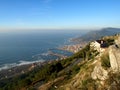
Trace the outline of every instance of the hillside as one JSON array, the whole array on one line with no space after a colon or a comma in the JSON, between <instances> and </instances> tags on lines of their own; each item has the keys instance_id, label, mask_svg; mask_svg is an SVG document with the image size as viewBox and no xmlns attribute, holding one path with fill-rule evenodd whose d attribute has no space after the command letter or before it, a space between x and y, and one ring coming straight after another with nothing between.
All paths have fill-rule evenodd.
<instances>
[{"instance_id":1,"label":"hillside","mask_svg":"<svg viewBox=\"0 0 120 90\"><path fill-rule=\"evenodd\" d=\"M104 28L100 30L91 31L77 38L75 38L71 41L77 42L90 41L92 41L100 38L104 36L108 36L118 34L116 33L120 33L120 28Z\"/></svg>"},{"instance_id":2,"label":"hillside","mask_svg":"<svg viewBox=\"0 0 120 90\"><path fill-rule=\"evenodd\" d=\"M10 78L0 80L0 90L120 90L120 73L119 75L120 69L120 55L119 57L120 51L120 35L116 34L118 35L112 36L107 36L101 39L99 43L98 41L91 42L82 49L77 53L70 57L62 60L60 60L49 62L41 67L36 67L32 70L28 72L18 76Z\"/></svg>"}]
</instances>

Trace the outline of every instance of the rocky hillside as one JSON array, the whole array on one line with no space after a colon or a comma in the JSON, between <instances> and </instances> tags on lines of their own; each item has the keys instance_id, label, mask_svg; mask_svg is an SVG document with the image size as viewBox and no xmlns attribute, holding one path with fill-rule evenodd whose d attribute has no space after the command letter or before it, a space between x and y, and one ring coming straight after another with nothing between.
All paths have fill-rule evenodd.
<instances>
[{"instance_id":1,"label":"rocky hillside","mask_svg":"<svg viewBox=\"0 0 120 90\"><path fill-rule=\"evenodd\" d=\"M40 67L37 67L32 70L31 71L21 75L11 78L0 80L0 90L120 90L120 35L118 34L114 36L108 36L104 37L100 40L95 41L90 43L85 47L77 53L70 57L65 59L49 62L39 68Z\"/></svg>"},{"instance_id":2,"label":"rocky hillside","mask_svg":"<svg viewBox=\"0 0 120 90\"><path fill-rule=\"evenodd\" d=\"M103 40L104 42L103 44L107 45L103 47L102 48L101 44L95 42L97 41L91 42L89 45L90 47L87 52L86 50L86 55L84 60L76 64L79 68L78 73L77 73L72 77L68 79L64 82L63 83L61 79L59 82L59 85L55 84L57 83L53 81L54 89L59 90L120 90L120 56L120 36L118 35L114 35L116 36L110 36L102 38L101 41ZM44 84L45 85L40 86L40 90L42 90L41 87L47 87L48 85L48 83ZM87 53L88 51L90 54L90 55ZM86 46L85 48L87 48ZM55 80L56 82L56 79Z\"/></svg>"},{"instance_id":3,"label":"rocky hillside","mask_svg":"<svg viewBox=\"0 0 120 90\"><path fill-rule=\"evenodd\" d=\"M90 43L91 47L89 48L93 49L92 48L98 51L99 53L94 58L90 59L87 60L82 67L80 66L81 64L80 62L78 65L81 67L79 71L68 83L60 87L58 90L120 90L120 36L119 35L113 36L102 39L107 41L106 42L110 44L103 48L103 47L97 45L97 43ZM112 45L110 41L109 43L107 42L111 40L112 41ZM113 41L114 39L114 43ZM92 45L93 44L95 45Z\"/></svg>"}]
</instances>

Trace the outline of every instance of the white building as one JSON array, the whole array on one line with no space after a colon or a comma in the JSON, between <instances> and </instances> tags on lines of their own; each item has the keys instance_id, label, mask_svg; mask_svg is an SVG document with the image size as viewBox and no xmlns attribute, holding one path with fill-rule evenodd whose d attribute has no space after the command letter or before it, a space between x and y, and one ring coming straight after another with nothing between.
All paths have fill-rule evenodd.
<instances>
[{"instance_id":1,"label":"white building","mask_svg":"<svg viewBox=\"0 0 120 90\"><path fill-rule=\"evenodd\" d=\"M105 43L103 40L97 40L93 42L90 44L91 49L92 47L93 49L99 51L97 52L102 52L106 49L105 48L101 46Z\"/></svg>"}]
</instances>

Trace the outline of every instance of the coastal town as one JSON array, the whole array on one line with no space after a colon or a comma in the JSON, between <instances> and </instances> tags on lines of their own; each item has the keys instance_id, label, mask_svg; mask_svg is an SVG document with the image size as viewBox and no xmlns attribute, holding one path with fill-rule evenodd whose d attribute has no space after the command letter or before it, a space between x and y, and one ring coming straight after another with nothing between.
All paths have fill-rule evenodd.
<instances>
[{"instance_id":1,"label":"coastal town","mask_svg":"<svg viewBox=\"0 0 120 90\"><path fill-rule=\"evenodd\" d=\"M87 45L87 42L82 42L82 43L70 45L66 45L62 47L61 47L57 49L63 50L70 51L68 52L76 53L80 50L86 45Z\"/></svg>"}]
</instances>

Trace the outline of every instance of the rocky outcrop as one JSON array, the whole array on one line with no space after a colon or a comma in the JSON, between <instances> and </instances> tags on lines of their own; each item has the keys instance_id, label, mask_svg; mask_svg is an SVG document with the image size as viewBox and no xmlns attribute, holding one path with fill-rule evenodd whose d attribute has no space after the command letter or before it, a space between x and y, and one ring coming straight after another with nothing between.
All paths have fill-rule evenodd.
<instances>
[{"instance_id":1,"label":"rocky outcrop","mask_svg":"<svg viewBox=\"0 0 120 90\"><path fill-rule=\"evenodd\" d=\"M101 63L98 63L95 67L92 73L91 74L92 79L97 80L97 79L102 80L106 80L108 77L108 72L102 68Z\"/></svg>"},{"instance_id":2,"label":"rocky outcrop","mask_svg":"<svg viewBox=\"0 0 120 90\"><path fill-rule=\"evenodd\" d=\"M111 68L113 72L120 72L120 37L117 37L119 38L115 40L115 45L110 46L109 49L109 56L110 60Z\"/></svg>"},{"instance_id":3,"label":"rocky outcrop","mask_svg":"<svg viewBox=\"0 0 120 90\"><path fill-rule=\"evenodd\" d=\"M109 56L110 60L111 68L113 72L117 72L120 71L120 49L114 46L110 46L109 49Z\"/></svg>"},{"instance_id":4,"label":"rocky outcrop","mask_svg":"<svg viewBox=\"0 0 120 90\"><path fill-rule=\"evenodd\" d=\"M100 52L100 48L101 48L99 43L95 41L93 42L91 42L90 47L93 48L93 49L98 51L99 52Z\"/></svg>"},{"instance_id":5,"label":"rocky outcrop","mask_svg":"<svg viewBox=\"0 0 120 90\"><path fill-rule=\"evenodd\" d=\"M119 48L120 46L120 36L119 34L116 40L115 39L115 43Z\"/></svg>"}]
</instances>

